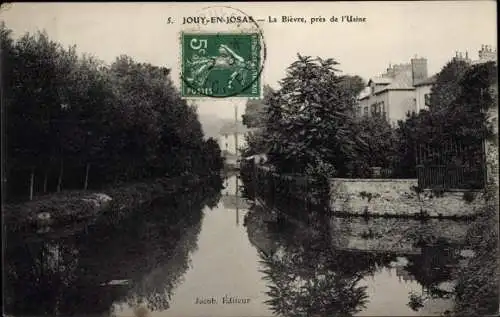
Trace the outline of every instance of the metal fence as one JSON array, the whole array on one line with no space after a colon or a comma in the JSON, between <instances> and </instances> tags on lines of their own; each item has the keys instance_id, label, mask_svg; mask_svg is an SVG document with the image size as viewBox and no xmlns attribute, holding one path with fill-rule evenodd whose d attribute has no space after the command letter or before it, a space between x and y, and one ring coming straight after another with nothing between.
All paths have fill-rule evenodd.
<instances>
[{"instance_id":1,"label":"metal fence","mask_svg":"<svg viewBox=\"0 0 500 317\"><path fill-rule=\"evenodd\" d=\"M417 168L417 172L418 184L420 188L429 189L429 188L456 189L483 189L485 185L484 171L481 167L471 169L465 166L453 166L439 165L429 166L419 165Z\"/></svg>"},{"instance_id":2,"label":"metal fence","mask_svg":"<svg viewBox=\"0 0 500 317\"><path fill-rule=\"evenodd\" d=\"M446 190L461 189L484 189L486 177L485 150L484 143L480 143L464 145L463 141L457 140L444 140L438 145L434 145L422 144L417 147L417 164L416 168L419 187L424 189L441 188Z\"/></svg>"}]
</instances>

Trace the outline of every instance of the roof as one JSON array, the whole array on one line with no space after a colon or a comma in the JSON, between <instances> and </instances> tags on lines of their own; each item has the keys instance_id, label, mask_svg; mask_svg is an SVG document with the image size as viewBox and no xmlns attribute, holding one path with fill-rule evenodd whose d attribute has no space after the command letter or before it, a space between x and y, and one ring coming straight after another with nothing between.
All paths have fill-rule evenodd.
<instances>
[{"instance_id":1,"label":"roof","mask_svg":"<svg viewBox=\"0 0 500 317\"><path fill-rule=\"evenodd\" d=\"M369 80L368 85L372 82L376 84L390 84L392 82L392 78L388 77L374 77Z\"/></svg>"},{"instance_id":2,"label":"roof","mask_svg":"<svg viewBox=\"0 0 500 317\"><path fill-rule=\"evenodd\" d=\"M437 76L437 74L436 74L432 76L416 82L414 85L414 86L418 86L433 85L435 83Z\"/></svg>"},{"instance_id":3,"label":"roof","mask_svg":"<svg viewBox=\"0 0 500 317\"><path fill-rule=\"evenodd\" d=\"M397 74L390 84L380 88L375 91L375 94L390 90L414 90L412 75L411 71L405 71Z\"/></svg>"},{"instance_id":4,"label":"roof","mask_svg":"<svg viewBox=\"0 0 500 317\"><path fill-rule=\"evenodd\" d=\"M479 59L481 60L476 60L471 62L472 65L476 65L490 62L494 62L497 63L497 61L495 60L491 60Z\"/></svg>"},{"instance_id":5,"label":"roof","mask_svg":"<svg viewBox=\"0 0 500 317\"><path fill-rule=\"evenodd\" d=\"M249 132L249 129L240 121L236 122L238 123L232 122L228 122L223 125L219 131L220 134L233 134L237 132L240 133L245 133Z\"/></svg>"},{"instance_id":6,"label":"roof","mask_svg":"<svg viewBox=\"0 0 500 317\"><path fill-rule=\"evenodd\" d=\"M359 98L360 100L370 96L371 92L370 87L365 87L360 93L358 96L358 100Z\"/></svg>"}]
</instances>

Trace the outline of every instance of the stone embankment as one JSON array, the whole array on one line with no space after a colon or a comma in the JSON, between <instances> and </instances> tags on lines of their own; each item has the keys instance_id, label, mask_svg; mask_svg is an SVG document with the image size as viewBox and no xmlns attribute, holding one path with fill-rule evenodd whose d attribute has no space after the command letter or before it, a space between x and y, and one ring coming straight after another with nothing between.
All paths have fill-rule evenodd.
<instances>
[{"instance_id":1,"label":"stone embankment","mask_svg":"<svg viewBox=\"0 0 500 317\"><path fill-rule=\"evenodd\" d=\"M330 186L331 198L330 203L332 210L339 214L345 214L375 216L423 216L433 218L454 218L473 217L485 204L484 193L480 191L456 191L418 190L418 181L414 179L330 179Z\"/></svg>"}]
</instances>

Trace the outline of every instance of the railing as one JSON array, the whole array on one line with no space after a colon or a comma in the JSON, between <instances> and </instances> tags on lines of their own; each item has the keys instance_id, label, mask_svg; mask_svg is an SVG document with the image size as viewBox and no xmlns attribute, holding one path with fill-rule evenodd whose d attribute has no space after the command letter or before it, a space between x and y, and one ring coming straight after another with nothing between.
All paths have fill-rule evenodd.
<instances>
[{"instance_id":1,"label":"railing","mask_svg":"<svg viewBox=\"0 0 500 317\"><path fill-rule=\"evenodd\" d=\"M477 168L473 169L462 166L457 166L435 165L427 166L419 165L417 168L417 172L418 184L420 188L427 189L440 188L449 190L450 189L483 189L485 184L484 171L482 168Z\"/></svg>"},{"instance_id":2,"label":"railing","mask_svg":"<svg viewBox=\"0 0 500 317\"><path fill-rule=\"evenodd\" d=\"M471 143L469 140L466 144L462 139L450 138L452 139L444 139L438 144L420 144L416 147L417 161L417 165L416 169L419 186L424 189L441 188L446 190L483 189L485 185L486 176L485 153L485 146L484 142Z\"/></svg>"}]
</instances>

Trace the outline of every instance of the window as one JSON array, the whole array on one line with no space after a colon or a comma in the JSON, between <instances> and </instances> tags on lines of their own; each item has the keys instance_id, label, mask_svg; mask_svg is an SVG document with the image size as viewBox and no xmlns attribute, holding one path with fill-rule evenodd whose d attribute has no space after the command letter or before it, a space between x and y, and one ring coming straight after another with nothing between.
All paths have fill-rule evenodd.
<instances>
[{"instance_id":1,"label":"window","mask_svg":"<svg viewBox=\"0 0 500 317\"><path fill-rule=\"evenodd\" d=\"M364 107L364 116L368 116L368 107L366 107L368 106Z\"/></svg>"},{"instance_id":2,"label":"window","mask_svg":"<svg viewBox=\"0 0 500 317\"><path fill-rule=\"evenodd\" d=\"M384 108L383 104L385 104L382 102L379 102L372 104L371 108L371 112L372 116L379 116L384 112L383 108Z\"/></svg>"},{"instance_id":3,"label":"window","mask_svg":"<svg viewBox=\"0 0 500 317\"><path fill-rule=\"evenodd\" d=\"M228 148L228 143L226 141L225 145L226 151Z\"/></svg>"},{"instance_id":4,"label":"window","mask_svg":"<svg viewBox=\"0 0 500 317\"><path fill-rule=\"evenodd\" d=\"M424 98L425 106L430 106L430 93L428 93L424 95Z\"/></svg>"},{"instance_id":5,"label":"window","mask_svg":"<svg viewBox=\"0 0 500 317\"><path fill-rule=\"evenodd\" d=\"M224 134L225 139L227 139L228 135L226 134Z\"/></svg>"}]
</instances>

